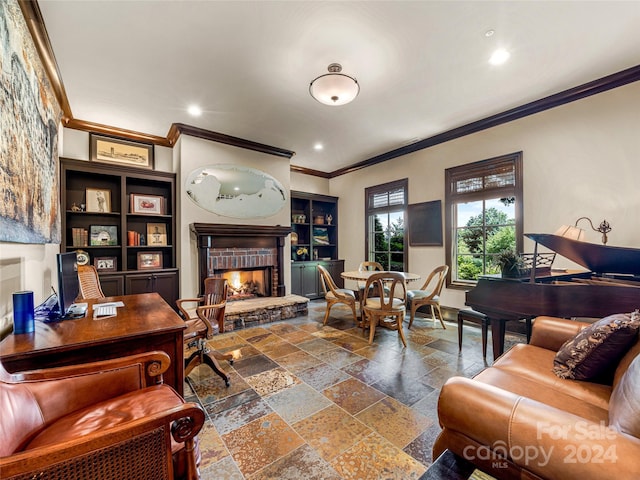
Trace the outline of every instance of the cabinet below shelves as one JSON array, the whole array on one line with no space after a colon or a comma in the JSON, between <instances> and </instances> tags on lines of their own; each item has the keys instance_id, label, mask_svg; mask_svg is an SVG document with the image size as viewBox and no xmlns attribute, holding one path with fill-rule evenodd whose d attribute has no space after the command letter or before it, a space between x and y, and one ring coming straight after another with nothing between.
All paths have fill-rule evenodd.
<instances>
[{"instance_id":1,"label":"cabinet below shelves","mask_svg":"<svg viewBox=\"0 0 640 480\"><path fill-rule=\"evenodd\" d=\"M331 275L334 281L339 288L343 288L344 284L343 280L340 274L344 271L344 260L332 260L328 261L313 261L291 262L291 277L292 293L312 299L322 298L324 295L317 267L317 265L321 265L325 267Z\"/></svg>"},{"instance_id":2,"label":"cabinet below shelves","mask_svg":"<svg viewBox=\"0 0 640 480\"><path fill-rule=\"evenodd\" d=\"M154 271L136 271L100 273L100 281L103 292L107 296L115 296L155 292L159 293L168 304L174 308L179 297L179 273L178 269L166 269Z\"/></svg>"}]
</instances>

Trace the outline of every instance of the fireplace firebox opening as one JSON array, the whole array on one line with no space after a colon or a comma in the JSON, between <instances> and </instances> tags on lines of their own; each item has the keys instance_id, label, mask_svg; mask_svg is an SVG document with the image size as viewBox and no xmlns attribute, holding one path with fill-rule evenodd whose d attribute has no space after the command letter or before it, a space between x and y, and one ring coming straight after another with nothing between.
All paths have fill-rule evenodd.
<instances>
[{"instance_id":1,"label":"fireplace firebox opening","mask_svg":"<svg viewBox=\"0 0 640 480\"><path fill-rule=\"evenodd\" d=\"M227 279L228 285L228 292L227 301L233 301L244 300L254 298L271 296L272 267L255 267L253 268L240 268L216 271L214 275Z\"/></svg>"}]
</instances>

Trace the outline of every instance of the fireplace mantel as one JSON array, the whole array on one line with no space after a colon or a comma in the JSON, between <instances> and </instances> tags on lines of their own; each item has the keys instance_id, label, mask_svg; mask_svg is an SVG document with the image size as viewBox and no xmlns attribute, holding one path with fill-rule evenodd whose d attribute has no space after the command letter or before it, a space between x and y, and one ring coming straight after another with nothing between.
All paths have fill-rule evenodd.
<instances>
[{"instance_id":1,"label":"fireplace mantel","mask_svg":"<svg viewBox=\"0 0 640 480\"><path fill-rule=\"evenodd\" d=\"M203 291L204 279L209 275L209 255L213 249L256 248L275 249L277 253L277 261L275 266L277 270L277 285L273 286L272 291L278 296L285 296L284 271L284 252L285 238L293 229L289 226L240 225L232 224L193 223L189 227L197 238L198 258L199 284L200 295Z\"/></svg>"}]
</instances>

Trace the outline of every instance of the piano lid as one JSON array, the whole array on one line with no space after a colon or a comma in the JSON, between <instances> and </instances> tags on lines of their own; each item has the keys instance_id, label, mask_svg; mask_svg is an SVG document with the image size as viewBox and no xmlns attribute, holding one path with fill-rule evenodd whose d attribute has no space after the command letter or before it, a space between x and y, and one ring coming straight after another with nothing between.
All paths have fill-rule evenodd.
<instances>
[{"instance_id":1,"label":"piano lid","mask_svg":"<svg viewBox=\"0 0 640 480\"><path fill-rule=\"evenodd\" d=\"M595 273L625 274L640 275L640 249L609 246L579 241L552 234L524 234L529 238L548 248Z\"/></svg>"}]
</instances>

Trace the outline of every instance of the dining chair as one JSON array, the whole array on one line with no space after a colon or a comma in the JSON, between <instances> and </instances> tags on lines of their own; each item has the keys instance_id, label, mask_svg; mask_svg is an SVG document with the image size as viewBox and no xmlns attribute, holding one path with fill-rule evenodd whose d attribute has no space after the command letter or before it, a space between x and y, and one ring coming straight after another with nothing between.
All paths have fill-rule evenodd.
<instances>
[{"instance_id":1,"label":"dining chair","mask_svg":"<svg viewBox=\"0 0 640 480\"><path fill-rule=\"evenodd\" d=\"M230 386L230 379L221 369L218 360L225 360L233 365L233 356L229 354L224 355L209 348L206 341L215 334L224 332L224 318L227 300L228 288L227 279L207 277L204 282L205 291L203 296L199 298L188 298L176 300L176 304L186 323L186 328L183 335L183 341L190 348L197 348L185 361L185 378L197 366L204 363L225 381L226 386ZM196 304L196 309L190 309L186 306Z\"/></svg>"},{"instance_id":2,"label":"dining chair","mask_svg":"<svg viewBox=\"0 0 640 480\"><path fill-rule=\"evenodd\" d=\"M371 261L364 261L359 264L358 269L359 272L374 271L384 271L383 266L379 262ZM362 310L362 300L364 296L364 290L366 281L357 281L358 291L358 298L360 302L360 306Z\"/></svg>"},{"instance_id":3,"label":"dining chair","mask_svg":"<svg viewBox=\"0 0 640 480\"><path fill-rule=\"evenodd\" d=\"M434 269L429 275L422 287L418 290L408 290L407 297L410 307L410 315L409 328L411 328L415 315L416 310L420 307L426 305L430 306L432 318L435 323L436 317L434 308L438 310L439 319L443 329L446 329L440 307L440 296L449 268L446 264Z\"/></svg>"},{"instance_id":4,"label":"dining chair","mask_svg":"<svg viewBox=\"0 0 640 480\"><path fill-rule=\"evenodd\" d=\"M350 307L353 314L354 322L358 322L355 305L356 305L356 296L352 290L338 288L327 269L321 265L316 265L319 272L322 288L325 296L326 304L326 310L323 322L323 326L327 323L331 309L335 304L342 303Z\"/></svg>"},{"instance_id":5,"label":"dining chair","mask_svg":"<svg viewBox=\"0 0 640 480\"><path fill-rule=\"evenodd\" d=\"M362 315L362 324L363 331L368 326L370 330L369 339L369 345L373 341L376 326L382 324L386 327L397 330L403 345L407 346L402 327L406 311L406 303L407 295L404 276L398 272L379 272L371 275L365 284Z\"/></svg>"},{"instance_id":6,"label":"dining chair","mask_svg":"<svg viewBox=\"0 0 640 480\"><path fill-rule=\"evenodd\" d=\"M95 267L91 265L78 265L78 271L77 269L79 284L79 289L78 300L102 298L105 298L105 294L102 291L99 278L98 273Z\"/></svg>"}]
</instances>

